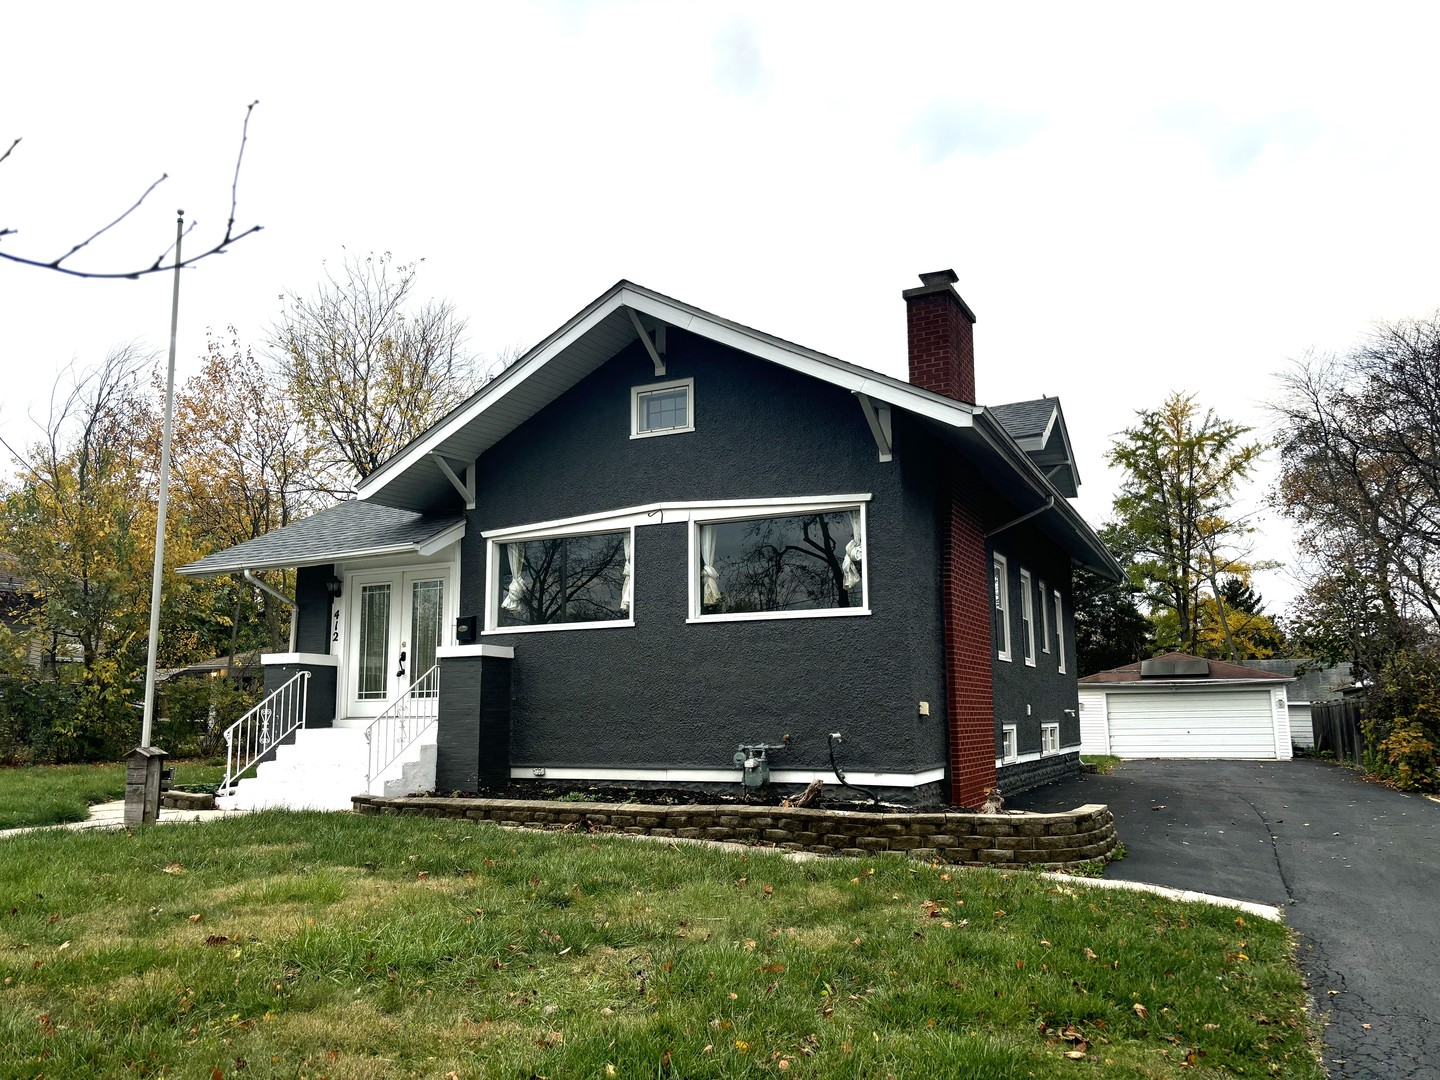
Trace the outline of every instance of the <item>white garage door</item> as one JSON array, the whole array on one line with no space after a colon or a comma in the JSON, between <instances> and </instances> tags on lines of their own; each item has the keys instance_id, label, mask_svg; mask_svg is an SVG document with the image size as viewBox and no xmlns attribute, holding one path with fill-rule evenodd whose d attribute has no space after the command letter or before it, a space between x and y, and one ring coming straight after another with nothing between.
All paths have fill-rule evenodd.
<instances>
[{"instance_id":1,"label":"white garage door","mask_svg":"<svg viewBox=\"0 0 1440 1080\"><path fill-rule=\"evenodd\" d=\"M1275 731L1269 690L1221 692L1211 690L1198 692L1130 693L1109 693L1107 703L1111 753L1122 758L1190 758L1271 759L1276 758Z\"/></svg>"}]
</instances>

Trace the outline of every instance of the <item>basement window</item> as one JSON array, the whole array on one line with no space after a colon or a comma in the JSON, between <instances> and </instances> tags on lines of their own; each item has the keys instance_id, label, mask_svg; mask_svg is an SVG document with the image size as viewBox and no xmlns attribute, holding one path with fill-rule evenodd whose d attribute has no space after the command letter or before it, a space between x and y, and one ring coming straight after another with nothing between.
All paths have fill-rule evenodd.
<instances>
[{"instance_id":1,"label":"basement window","mask_svg":"<svg viewBox=\"0 0 1440 1080\"><path fill-rule=\"evenodd\" d=\"M1018 756L1017 729L1015 725L1004 725L1002 729L1002 761L1014 761Z\"/></svg>"},{"instance_id":2,"label":"basement window","mask_svg":"<svg viewBox=\"0 0 1440 1080\"><path fill-rule=\"evenodd\" d=\"M1041 748L1042 754L1051 754L1058 753L1060 749L1059 723L1048 723L1041 726Z\"/></svg>"},{"instance_id":3,"label":"basement window","mask_svg":"<svg viewBox=\"0 0 1440 1080\"><path fill-rule=\"evenodd\" d=\"M631 439L693 431L693 378L636 387L632 388L632 405L631 412L632 426Z\"/></svg>"}]
</instances>

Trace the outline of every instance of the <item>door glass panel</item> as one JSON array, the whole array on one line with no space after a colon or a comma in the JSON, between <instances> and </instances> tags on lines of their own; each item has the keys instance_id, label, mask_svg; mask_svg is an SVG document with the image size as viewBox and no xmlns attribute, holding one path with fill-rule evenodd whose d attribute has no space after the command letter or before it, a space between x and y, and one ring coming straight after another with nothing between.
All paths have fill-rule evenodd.
<instances>
[{"instance_id":1,"label":"door glass panel","mask_svg":"<svg viewBox=\"0 0 1440 1080\"><path fill-rule=\"evenodd\" d=\"M436 651L441 638L443 603L443 579L431 579L411 582L411 615L410 638L413 648L411 674L412 679L419 679L436 663ZM435 690L418 691L416 696L434 696Z\"/></svg>"},{"instance_id":2,"label":"door glass panel","mask_svg":"<svg viewBox=\"0 0 1440 1080\"><path fill-rule=\"evenodd\" d=\"M391 588L388 583L361 586L360 604L358 700L385 700L388 687Z\"/></svg>"}]
</instances>

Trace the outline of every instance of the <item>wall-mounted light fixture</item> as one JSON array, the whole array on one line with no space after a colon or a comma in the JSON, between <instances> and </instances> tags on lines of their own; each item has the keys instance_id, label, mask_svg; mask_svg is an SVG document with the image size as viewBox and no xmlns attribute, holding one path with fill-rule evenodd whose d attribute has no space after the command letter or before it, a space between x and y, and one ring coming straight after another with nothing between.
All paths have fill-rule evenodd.
<instances>
[{"instance_id":1,"label":"wall-mounted light fixture","mask_svg":"<svg viewBox=\"0 0 1440 1080\"><path fill-rule=\"evenodd\" d=\"M326 589L328 594L337 598L342 595L343 585L343 581L338 577L332 575L326 582Z\"/></svg>"}]
</instances>

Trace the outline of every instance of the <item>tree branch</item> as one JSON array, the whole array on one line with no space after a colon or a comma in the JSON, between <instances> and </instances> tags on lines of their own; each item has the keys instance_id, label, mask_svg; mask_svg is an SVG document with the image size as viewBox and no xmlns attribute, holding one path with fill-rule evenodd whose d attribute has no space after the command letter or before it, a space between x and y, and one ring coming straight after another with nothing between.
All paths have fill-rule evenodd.
<instances>
[{"instance_id":1,"label":"tree branch","mask_svg":"<svg viewBox=\"0 0 1440 1080\"><path fill-rule=\"evenodd\" d=\"M146 199L169 175L164 174L150 185L130 207L115 219L56 259L48 261L28 258L0 250L0 258L17 264L45 269L75 277L93 279L137 279L144 276L189 267L211 256L224 253L231 245L261 230L263 226L255 225L238 234L234 232L239 176L248 134L248 124L257 100L247 106L232 185L230 212L223 237L208 249L181 261L165 263L174 248L173 244L159 255L151 265L142 269L111 272L83 270L63 265L66 260L121 223L143 204ZM17 137L0 158L0 164L5 161L21 140ZM14 228L0 228L0 237L16 233ZM193 220L185 234L195 227Z\"/></svg>"}]
</instances>

